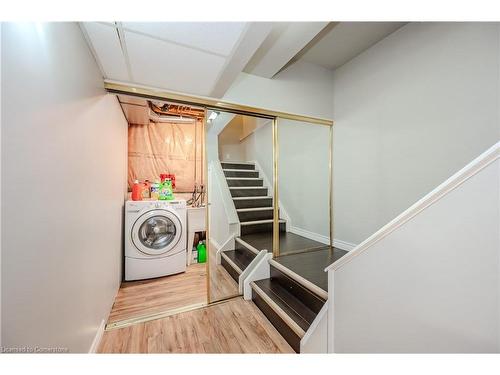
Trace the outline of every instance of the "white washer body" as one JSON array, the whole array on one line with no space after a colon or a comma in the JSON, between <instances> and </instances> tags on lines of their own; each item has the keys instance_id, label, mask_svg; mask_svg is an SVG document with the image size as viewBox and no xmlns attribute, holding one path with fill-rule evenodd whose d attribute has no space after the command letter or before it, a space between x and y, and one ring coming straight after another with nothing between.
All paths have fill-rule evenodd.
<instances>
[{"instance_id":1,"label":"white washer body","mask_svg":"<svg viewBox=\"0 0 500 375\"><path fill-rule=\"evenodd\" d=\"M184 272L186 268L186 234L187 230L186 221L186 200L172 200L170 201L126 201L125 210L125 281L153 278Z\"/></svg>"}]
</instances>

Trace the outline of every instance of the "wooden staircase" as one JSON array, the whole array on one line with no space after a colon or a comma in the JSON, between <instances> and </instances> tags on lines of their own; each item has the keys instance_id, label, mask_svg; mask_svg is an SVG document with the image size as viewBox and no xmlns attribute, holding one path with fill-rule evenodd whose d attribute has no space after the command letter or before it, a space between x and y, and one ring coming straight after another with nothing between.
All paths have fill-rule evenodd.
<instances>
[{"instance_id":1,"label":"wooden staircase","mask_svg":"<svg viewBox=\"0 0 500 375\"><path fill-rule=\"evenodd\" d=\"M273 260L270 260L270 278L255 281L250 284L252 288L252 300L266 316L269 320L297 353L300 353L300 343L302 339L326 301L327 297L326 292L320 295L310 289L308 283L304 283L302 278L293 272L283 267Z\"/></svg>"},{"instance_id":2,"label":"wooden staircase","mask_svg":"<svg viewBox=\"0 0 500 375\"><path fill-rule=\"evenodd\" d=\"M327 293L323 290L274 260L269 260L270 277L251 282L252 299L255 303L296 352L300 352L300 342L327 300ZM269 188L264 185L264 179L260 177L253 163L241 162L221 162L222 167L240 222L240 235L262 233L267 235L273 231L273 197L269 195ZM235 240L235 250L221 252L221 263L230 275L238 282L241 274L250 264L261 250L254 247L238 236ZM280 232L286 232L286 221L280 219Z\"/></svg>"}]
</instances>

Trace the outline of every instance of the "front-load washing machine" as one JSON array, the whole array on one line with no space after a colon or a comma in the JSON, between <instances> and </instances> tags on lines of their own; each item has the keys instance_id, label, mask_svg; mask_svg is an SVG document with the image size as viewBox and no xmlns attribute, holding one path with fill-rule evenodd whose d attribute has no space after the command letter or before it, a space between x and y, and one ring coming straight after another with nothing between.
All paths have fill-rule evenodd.
<instances>
[{"instance_id":1,"label":"front-load washing machine","mask_svg":"<svg viewBox=\"0 0 500 375\"><path fill-rule=\"evenodd\" d=\"M129 281L159 277L184 272L186 268L186 200L172 200L170 201L127 201L125 207L125 280Z\"/></svg>"}]
</instances>

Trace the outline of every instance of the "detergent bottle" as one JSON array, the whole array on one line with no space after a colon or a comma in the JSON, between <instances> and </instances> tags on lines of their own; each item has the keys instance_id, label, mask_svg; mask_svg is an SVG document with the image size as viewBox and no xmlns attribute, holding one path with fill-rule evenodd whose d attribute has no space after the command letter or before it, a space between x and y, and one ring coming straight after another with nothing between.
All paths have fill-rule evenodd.
<instances>
[{"instance_id":1,"label":"detergent bottle","mask_svg":"<svg viewBox=\"0 0 500 375\"><path fill-rule=\"evenodd\" d=\"M153 200L158 200L159 198L160 182L157 180L156 180L151 184L150 197Z\"/></svg>"},{"instance_id":2,"label":"detergent bottle","mask_svg":"<svg viewBox=\"0 0 500 375\"><path fill-rule=\"evenodd\" d=\"M143 184L139 183L139 181L137 180L135 180L133 185L132 188L132 200L137 201L143 200L142 199L142 194Z\"/></svg>"},{"instance_id":3,"label":"detergent bottle","mask_svg":"<svg viewBox=\"0 0 500 375\"><path fill-rule=\"evenodd\" d=\"M200 241L197 246L198 259L198 263L205 263L206 261L206 246L204 242L202 241Z\"/></svg>"},{"instance_id":4,"label":"detergent bottle","mask_svg":"<svg viewBox=\"0 0 500 375\"><path fill-rule=\"evenodd\" d=\"M166 179L163 183L161 183L159 194L159 199L162 200L173 200L174 198L173 192L172 183L170 179Z\"/></svg>"}]
</instances>

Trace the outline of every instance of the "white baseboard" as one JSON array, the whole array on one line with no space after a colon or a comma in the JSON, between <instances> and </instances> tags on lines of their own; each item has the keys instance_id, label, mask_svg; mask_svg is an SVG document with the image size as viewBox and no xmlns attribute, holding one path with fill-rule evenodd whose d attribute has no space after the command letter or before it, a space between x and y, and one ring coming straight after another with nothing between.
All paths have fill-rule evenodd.
<instances>
[{"instance_id":1,"label":"white baseboard","mask_svg":"<svg viewBox=\"0 0 500 375\"><path fill-rule=\"evenodd\" d=\"M106 324L106 320L103 319L101 322L100 326L99 326L93 341L89 350L88 353L92 354L97 352L100 343L105 329Z\"/></svg>"},{"instance_id":2,"label":"white baseboard","mask_svg":"<svg viewBox=\"0 0 500 375\"><path fill-rule=\"evenodd\" d=\"M289 229L290 232L310 239L324 244L329 245L330 241L328 237L320 234L316 233L300 228L292 226L290 226Z\"/></svg>"},{"instance_id":3,"label":"white baseboard","mask_svg":"<svg viewBox=\"0 0 500 375\"><path fill-rule=\"evenodd\" d=\"M290 232L310 239L324 244L329 245L330 243L329 237L300 228L296 227L290 227L289 230ZM349 251L358 245L340 240L334 239L333 243L334 247L342 250Z\"/></svg>"},{"instance_id":4,"label":"white baseboard","mask_svg":"<svg viewBox=\"0 0 500 375\"><path fill-rule=\"evenodd\" d=\"M351 251L353 249L358 245L351 243L336 239L334 239L333 243L334 247L339 249L347 251Z\"/></svg>"}]
</instances>

